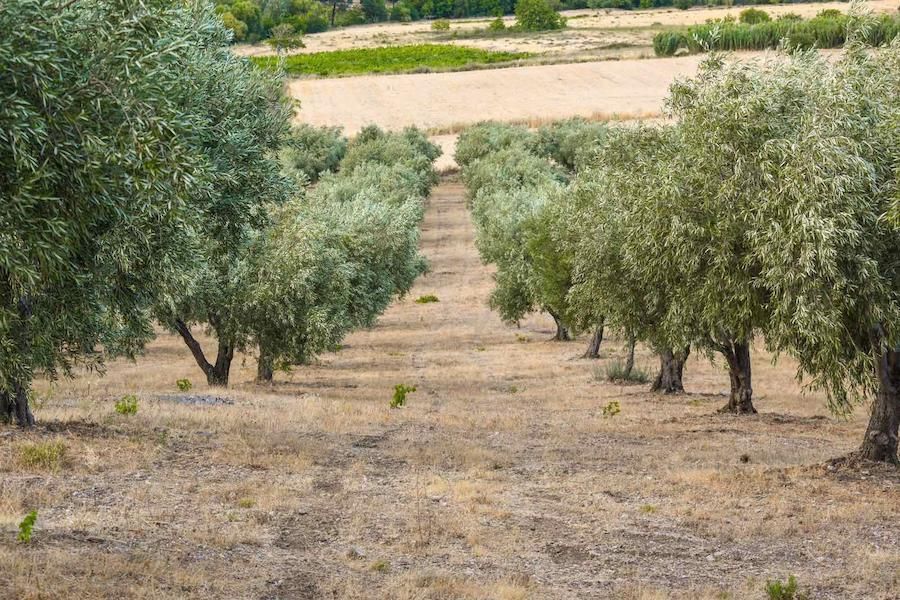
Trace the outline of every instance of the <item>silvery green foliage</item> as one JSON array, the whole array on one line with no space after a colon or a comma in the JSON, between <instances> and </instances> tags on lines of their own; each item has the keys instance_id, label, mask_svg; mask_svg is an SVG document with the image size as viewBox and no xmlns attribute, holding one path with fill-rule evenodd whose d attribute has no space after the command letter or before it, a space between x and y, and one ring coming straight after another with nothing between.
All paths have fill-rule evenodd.
<instances>
[{"instance_id":1,"label":"silvery green foliage","mask_svg":"<svg viewBox=\"0 0 900 600\"><path fill-rule=\"evenodd\" d=\"M851 43L845 55L832 64L813 52L774 56L762 61L727 62L716 55L705 62L698 77L673 85L669 106L677 125L660 132L639 131L618 133L579 181L585 197L572 217L573 226L585 228L575 254L574 305L597 302L613 310L617 306L639 306L651 315L652 332L675 347L694 341L714 350L723 339L748 339L761 332L773 350L790 352L799 360L799 375L812 375L811 385L826 390L833 410L846 411L852 398L874 390L872 332L877 329L895 346L900 328L900 236L886 217L897 198L897 169L900 162L900 47L896 43L873 53Z\"/></svg>"},{"instance_id":2,"label":"silvery green foliage","mask_svg":"<svg viewBox=\"0 0 900 600\"><path fill-rule=\"evenodd\" d=\"M486 121L467 128L459 134L454 157L460 168L464 170L477 160L496 152L514 146L529 150L535 142L535 135L523 126L490 121Z\"/></svg>"},{"instance_id":3,"label":"silvery green foliage","mask_svg":"<svg viewBox=\"0 0 900 600\"><path fill-rule=\"evenodd\" d=\"M348 140L343 135L340 127L317 127L305 124L292 127L279 154L284 170L303 183L316 181L323 173L336 171L347 150Z\"/></svg>"},{"instance_id":4,"label":"silvery green foliage","mask_svg":"<svg viewBox=\"0 0 900 600\"><path fill-rule=\"evenodd\" d=\"M194 135L197 148L207 159L213 190L205 201L205 216L193 231L197 249L195 267L190 273L193 282L158 304L157 311L160 319L182 333L193 325L207 326L217 337L221 352L232 352L246 343L243 308L245 284L241 277L254 244L271 224L271 209L287 201L295 191L295 186L282 172L276 153L288 133L293 107L284 94L283 80L268 71L257 69L244 59L237 57L219 37L206 40L196 50L196 60L183 71L193 82L187 108L202 119L203 125ZM216 20L209 30L218 34L222 25Z\"/></svg>"},{"instance_id":5,"label":"silvery green foliage","mask_svg":"<svg viewBox=\"0 0 900 600\"><path fill-rule=\"evenodd\" d=\"M397 133L386 133L375 126L370 126L352 142L341 167L345 171L352 172L365 163L380 163L386 165L402 164L419 175L421 180L420 193L425 196L437 182L437 175L433 168L433 161L441 155L440 148L428 140L424 133L413 127L409 127Z\"/></svg>"},{"instance_id":6,"label":"silvery green foliage","mask_svg":"<svg viewBox=\"0 0 900 600\"><path fill-rule=\"evenodd\" d=\"M34 371L67 372L80 360L96 367L106 354L134 354L153 333L147 309L155 299L189 283L186 267L192 260L195 245L191 232L205 220L214 188L224 182L215 176L215 159L205 152L201 136L215 127L191 100L198 87L194 78L218 47L228 43L228 35L208 9L159 0L85 0L66 4L44 0L6 0L0 14L0 152L0 389L14 381L26 388Z\"/></svg>"},{"instance_id":7,"label":"silvery green foliage","mask_svg":"<svg viewBox=\"0 0 900 600\"><path fill-rule=\"evenodd\" d=\"M568 280L567 262L556 251L556 246L546 237L543 222L548 206L562 196L565 177L547 161L532 154L520 146L514 145L486 155L470 164L462 173L468 188L471 212L476 229L476 244L483 262L496 265L495 286L489 302L504 320L515 322L534 310L547 310L565 322L566 308L561 301L566 297L557 290Z\"/></svg>"},{"instance_id":8,"label":"silvery green foliage","mask_svg":"<svg viewBox=\"0 0 900 600\"><path fill-rule=\"evenodd\" d=\"M425 198L435 177L431 165L434 149L418 132L408 131L395 134L379 133L361 142L356 140L337 173L327 175L301 199L289 203L277 214L276 223L261 241L248 268L247 300L244 309L248 316L247 333L260 347L261 355L272 364L306 363L317 354L338 344L349 331L372 325L393 299L407 292L426 266L417 248ZM421 169L424 160L429 169Z\"/></svg>"},{"instance_id":9,"label":"silvery green foliage","mask_svg":"<svg viewBox=\"0 0 900 600\"><path fill-rule=\"evenodd\" d=\"M483 189L493 192L500 190L508 191L544 185L548 180L563 184L568 180L567 175L544 158L539 157L520 146L511 146L488 154L470 164L462 170L462 178L466 186L470 202L474 200Z\"/></svg>"},{"instance_id":10,"label":"silvery green foliage","mask_svg":"<svg viewBox=\"0 0 900 600\"><path fill-rule=\"evenodd\" d=\"M572 172L579 171L585 164L589 162L594 153L602 146L607 135L608 128L606 124L588 121L579 117L575 117L550 124L542 127L537 131L535 140L531 145L535 154L551 158L557 164Z\"/></svg>"}]
</instances>

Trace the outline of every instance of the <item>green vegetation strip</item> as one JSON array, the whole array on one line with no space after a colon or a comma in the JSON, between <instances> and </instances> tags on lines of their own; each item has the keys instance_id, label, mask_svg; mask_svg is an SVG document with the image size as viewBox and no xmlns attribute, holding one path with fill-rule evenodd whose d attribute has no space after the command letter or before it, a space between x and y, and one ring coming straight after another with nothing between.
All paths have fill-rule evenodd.
<instances>
[{"instance_id":1,"label":"green vegetation strip","mask_svg":"<svg viewBox=\"0 0 900 600\"><path fill-rule=\"evenodd\" d=\"M828 10L809 20L805 20L789 15L776 19L751 24L719 20L678 30L669 30L658 33L653 40L655 53L659 56L671 56L683 48L692 53L714 50L760 50L777 48L783 40L789 48L838 48L843 46L847 39L848 26L852 24L853 17L841 14L833 10ZM877 46L888 43L900 34L900 17L893 15L882 15L868 18L866 27L858 28L862 41L871 46Z\"/></svg>"},{"instance_id":2,"label":"green vegetation strip","mask_svg":"<svg viewBox=\"0 0 900 600\"><path fill-rule=\"evenodd\" d=\"M422 70L450 70L469 66L502 63L532 57L531 53L499 52L482 50L451 45L423 44L345 50L291 55L284 59L284 70L291 75L307 75L330 76L375 73L398 73ZM278 57L253 57L253 61L261 67L276 67L280 61Z\"/></svg>"}]
</instances>

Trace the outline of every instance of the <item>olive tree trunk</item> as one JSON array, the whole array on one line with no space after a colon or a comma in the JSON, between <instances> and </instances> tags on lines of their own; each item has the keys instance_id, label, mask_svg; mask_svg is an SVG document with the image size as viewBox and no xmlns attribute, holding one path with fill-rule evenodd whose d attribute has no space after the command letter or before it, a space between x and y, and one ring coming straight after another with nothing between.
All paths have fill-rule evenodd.
<instances>
[{"instance_id":1,"label":"olive tree trunk","mask_svg":"<svg viewBox=\"0 0 900 600\"><path fill-rule=\"evenodd\" d=\"M599 326L595 328L588 346L583 358L593 359L597 359L600 357L599 352L604 333L604 326L602 322Z\"/></svg>"},{"instance_id":2,"label":"olive tree trunk","mask_svg":"<svg viewBox=\"0 0 900 600\"><path fill-rule=\"evenodd\" d=\"M898 428L900 428L900 350L887 348L881 350L876 363L876 375L878 379L878 389L872 408L869 422L859 454L862 459L898 464ZM879 343L879 348L883 345Z\"/></svg>"},{"instance_id":3,"label":"olive tree trunk","mask_svg":"<svg viewBox=\"0 0 900 600\"><path fill-rule=\"evenodd\" d=\"M32 357L31 322L33 314L33 305L30 297L24 296L19 299L17 303L18 321L14 328L14 334L18 348L25 366L21 370L13 379L3 382L3 387L0 391L0 421L10 422L14 419L20 427L32 427L35 423L35 419L29 405L29 394L31 383L31 361Z\"/></svg>"},{"instance_id":4,"label":"olive tree trunk","mask_svg":"<svg viewBox=\"0 0 900 600\"><path fill-rule=\"evenodd\" d=\"M257 383L270 383L273 381L274 371L274 362L270 353L266 351L261 344L257 366Z\"/></svg>"},{"instance_id":5,"label":"olive tree trunk","mask_svg":"<svg viewBox=\"0 0 900 600\"><path fill-rule=\"evenodd\" d=\"M556 325L556 334L552 339L556 341L571 341L572 338L568 329L561 319L553 311L548 311L552 318L553 318Z\"/></svg>"},{"instance_id":6,"label":"olive tree trunk","mask_svg":"<svg viewBox=\"0 0 900 600\"><path fill-rule=\"evenodd\" d=\"M731 389L728 403L720 409L720 412L739 414L757 414L756 410L752 403L751 366L749 342L729 340L720 346L720 351L724 356L728 365Z\"/></svg>"},{"instance_id":7,"label":"olive tree trunk","mask_svg":"<svg viewBox=\"0 0 900 600\"><path fill-rule=\"evenodd\" d=\"M190 350L196 362L206 376L208 385L213 386L228 386L230 370L234 355L234 345L219 337L217 347L217 354L215 363L211 364L207 359L199 342L194 338L190 329L181 319L176 319L174 326Z\"/></svg>"},{"instance_id":8,"label":"olive tree trunk","mask_svg":"<svg viewBox=\"0 0 900 600\"><path fill-rule=\"evenodd\" d=\"M628 334L628 352L626 362L624 368L623 378L627 380L630 379L631 374L634 367L634 363L636 340L635 336L632 334Z\"/></svg>"},{"instance_id":9,"label":"olive tree trunk","mask_svg":"<svg viewBox=\"0 0 900 600\"><path fill-rule=\"evenodd\" d=\"M674 352L672 348L664 348L659 351L660 363L660 369L658 374L651 387L651 391L658 392L665 394L675 394L684 393L683 378L683 373L685 364L690 352L690 346L686 346L684 349L678 352Z\"/></svg>"}]
</instances>

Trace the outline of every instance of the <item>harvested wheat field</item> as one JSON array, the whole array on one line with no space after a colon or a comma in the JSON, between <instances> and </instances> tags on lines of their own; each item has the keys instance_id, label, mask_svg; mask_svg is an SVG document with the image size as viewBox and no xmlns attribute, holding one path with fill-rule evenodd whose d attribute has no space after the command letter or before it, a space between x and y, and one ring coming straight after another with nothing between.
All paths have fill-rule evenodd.
<instances>
[{"instance_id":1,"label":"harvested wheat field","mask_svg":"<svg viewBox=\"0 0 900 600\"><path fill-rule=\"evenodd\" d=\"M375 123L387 129L397 129L412 125L428 129L457 129L460 125L491 119L503 121L560 119L573 116L583 116L601 120L621 120L659 117L669 87L675 78L694 75L703 57L689 56L648 61L623 61L535 66L493 70L324 79L293 80L289 84L291 94L302 103L296 121L316 125L341 125L351 135L367 124Z\"/></svg>"},{"instance_id":2,"label":"harvested wheat field","mask_svg":"<svg viewBox=\"0 0 900 600\"><path fill-rule=\"evenodd\" d=\"M821 397L801 395L788 360L774 366L759 347L753 352L758 416L716 415L729 387L724 370L692 357L684 379L690 393L673 397L653 396L644 385L618 386L593 375L622 351L620 340L605 340L600 361L580 360L584 342L551 342L552 320L538 316L517 327L504 325L486 305L491 271L479 263L461 185L450 179L435 189L425 218L422 246L432 270L370 330L350 335L344 348L312 365L279 374L273 387L257 387L253 359L237 364L230 390L178 392L176 380L200 375L180 339L163 334L136 363L115 362L104 379L86 376L37 390L39 424L33 431L4 430L0 449L1 597L10 598L526 599L764 598L764 582L793 575L814 599L895 599L900 597L900 475L889 466L858 471L827 467L827 461L857 448L864 426L864 409L847 422L829 417ZM33 540L26 546L12 542L17 520L33 505L41 508ZM114 414L113 401L132 392L139 397L139 411L131 417ZM394 385L416 386L403 409L388 408ZM656 360L644 349L637 364L652 373ZM419 304L414 299L432 293L440 302ZM615 401L622 411L606 417L603 409Z\"/></svg>"}]
</instances>

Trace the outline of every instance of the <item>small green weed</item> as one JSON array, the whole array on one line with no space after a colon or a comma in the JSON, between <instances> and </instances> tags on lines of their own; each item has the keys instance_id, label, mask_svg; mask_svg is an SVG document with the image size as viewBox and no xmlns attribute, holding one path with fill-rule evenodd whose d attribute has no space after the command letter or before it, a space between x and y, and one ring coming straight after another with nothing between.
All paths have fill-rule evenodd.
<instances>
[{"instance_id":1,"label":"small green weed","mask_svg":"<svg viewBox=\"0 0 900 600\"><path fill-rule=\"evenodd\" d=\"M244 497L238 501L238 505L240 508L247 509L252 508L256 505L256 501L252 498L248 497Z\"/></svg>"},{"instance_id":2,"label":"small green weed","mask_svg":"<svg viewBox=\"0 0 900 600\"><path fill-rule=\"evenodd\" d=\"M406 398L407 394L416 391L416 387L403 384L395 385L393 397L390 404L390 408L396 408L403 407L406 403Z\"/></svg>"},{"instance_id":3,"label":"small green weed","mask_svg":"<svg viewBox=\"0 0 900 600\"><path fill-rule=\"evenodd\" d=\"M370 565L370 570L380 573L387 573L390 569L390 565L388 561L382 560L377 560Z\"/></svg>"},{"instance_id":4,"label":"small green weed","mask_svg":"<svg viewBox=\"0 0 900 600\"><path fill-rule=\"evenodd\" d=\"M62 465L66 449L65 444L61 441L49 441L23 445L20 449L20 462L27 467L44 469L54 471L58 470Z\"/></svg>"},{"instance_id":5,"label":"small green weed","mask_svg":"<svg viewBox=\"0 0 900 600\"><path fill-rule=\"evenodd\" d=\"M621 411L620 403L617 401L612 401L602 408L602 414L604 418L611 418L620 413Z\"/></svg>"},{"instance_id":6,"label":"small green weed","mask_svg":"<svg viewBox=\"0 0 900 600\"><path fill-rule=\"evenodd\" d=\"M138 409L138 399L134 394L124 396L114 404L116 413L123 415L133 415L137 413Z\"/></svg>"},{"instance_id":7,"label":"small green weed","mask_svg":"<svg viewBox=\"0 0 900 600\"><path fill-rule=\"evenodd\" d=\"M648 514L652 514L656 512L657 512L657 508L653 505L647 504L640 506L640 511L643 513Z\"/></svg>"},{"instance_id":8,"label":"small green weed","mask_svg":"<svg viewBox=\"0 0 900 600\"><path fill-rule=\"evenodd\" d=\"M649 373L645 370L634 365L630 371L626 370L624 361L618 359L614 359L601 368L594 369L594 376L596 380L604 380L612 382L642 384L646 384L649 380Z\"/></svg>"},{"instance_id":9,"label":"small green weed","mask_svg":"<svg viewBox=\"0 0 900 600\"><path fill-rule=\"evenodd\" d=\"M522 343L528 343L531 341L529 337L517 333L516 338L517 342Z\"/></svg>"},{"instance_id":10,"label":"small green weed","mask_svg":"<svg viewBox=\"0 0 900 600\"><path fill-rule=\"evenodd\" d=\"M33 530L37 517L37 510L32 510L21 522L19 525L19 532L17 538L19 542L28 543L31 539Z\"/></svg>"},{"instance_id":11,"label":"small green weed","mask_svg":"<svg viewBox=\"0 0 900 600\"><path fill-rule=\"evenodd\" d=\"M795 576L790 575L787 582L784 583L779 580L771 581L767 581L765 589L767 596L769 600L809 600L808 594L798 591L798 584Z\"/></svg>"},{"instance_id":12,"label":"small green weed","mask_svg":"<svg viewBox=\"0 0 900 600\"><path fill-rule=\"evenodd\" d=\"M432 294L427 295L423 295L414 301L419 304L435 303L439 302L438 297Z\"/></svg>"},{"instance_id":13,"label":"small green weed","mask_svg":"<svg viewBox=\"0 0 900 600\"><path fill-rule=\"evenodd\" d=\"M193 386L191 380L184 378L186 379L178 379L176 383L179 390L183 392L187 392L191 390Z\"/></svg>"},{"instance_id":14,"label":"small green weed","mask_svg":"<svg viewBox=\"0 0 900 600\"><path fill-rule=\"evenodd\" d=\"M431 27L432 31L450 31L450 24L449 20L445 19L439 19L432 22Z\"/></svg>"}]
</instances>

